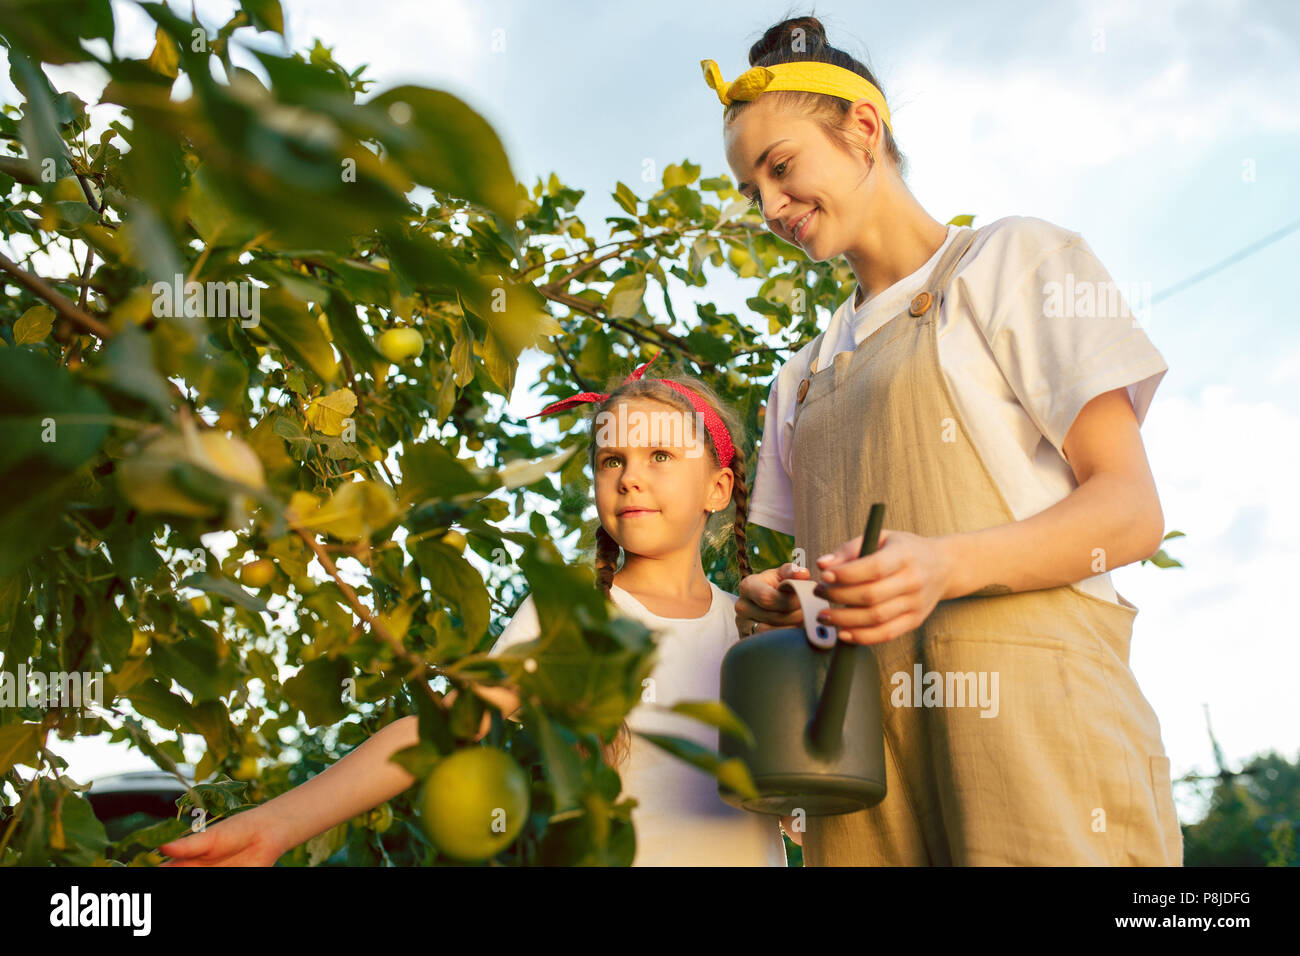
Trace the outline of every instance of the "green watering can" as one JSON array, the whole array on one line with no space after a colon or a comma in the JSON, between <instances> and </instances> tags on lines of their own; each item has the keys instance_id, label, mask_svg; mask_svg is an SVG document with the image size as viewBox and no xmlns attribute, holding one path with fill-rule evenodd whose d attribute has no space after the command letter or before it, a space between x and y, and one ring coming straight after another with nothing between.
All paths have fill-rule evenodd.
<instances>
[{"instance_id":1,"label":"green watering can","mask_svg":"<svg viewBox=\"0 0 1300 956\"><path fill-rule=\"evenodd\" d=\"M801 810L810 817L854 812L877 805L885 798L886 786L878 665L869 647L839 641L834 628L817 623L817 615L830 604L811 593L818 583L811 580L784 580L779 587L798 595L805 625L771 630L738 641L725 655L721 666L720 699L751 729L755 743L752 747L730 733L719 734L719 752L724 758L739 757L748 765L759 796L749 800L719 782L718 794L728 804L751 811L786 816ZM872 505L859 557L874 553L878 544L884 505Z\"/></svg>"}]
</instances>

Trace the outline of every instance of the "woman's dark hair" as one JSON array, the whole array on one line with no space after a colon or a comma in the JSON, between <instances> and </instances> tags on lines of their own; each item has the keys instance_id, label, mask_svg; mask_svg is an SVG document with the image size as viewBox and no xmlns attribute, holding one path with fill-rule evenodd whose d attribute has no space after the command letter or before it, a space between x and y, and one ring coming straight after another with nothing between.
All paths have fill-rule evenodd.
<instances>
[{"instance_id":1,"label":"woman's dark hair","mask_svg":"<svg viewBox=\"0 0 1300 956\"><path fill-rule=\"evenodd\" d=\"M810 15L787 19L769 28L750 49L748 57L750 67L811 60L828 63L851 71L865 78L884 93L883 88L870 69L851 55L829 44L822 24L816 17ZM782 108L807 115L823 127L832 140L851 153L858 152L858 147L847 134L845 121L851 102L835 95L800 91L772 91L763 97L777 97ZM906 177L908 162L899 149L889 125L882 123L885 151L899 171L900 177ZM754 101L733 101L724 111L724 125L729 123Z\"/></svg>"},{"instance_id":2,"label":"woman's dark hair","mask_svg":"<svg viewBox=\"0 0 1300 956\"><path fill-rule=\"evenodd\" d=\"M669 379L692 389L714 409L731 436L735 455L729 464L734 476L730 507L714 513L706 527L706 541L716 548L722 548L729 530L735 540L738 566L742 578L751 573L746 544L746 529L748 505L747 470L744 429L739 416L706 384L696 377L679 372L666 364L653 375L625 382L626 375L608 388L608 397L596 405L590 414L593 426L600 414L629 399L648 399L662 403L684 413L686 422L696 423L695 408L686 397L655 379ZM596 584L608 598L622 555L622 548L597 519L595 558ZM630 731L625 721L610 747L604 749L606 762L617 768L628 756L630 744ZM718 451L708 430L703 430L702 438L715 467L721 467ZM595 477L596 437L593 433L589 446L589 464Z\"/></svg>"}]
</instances>

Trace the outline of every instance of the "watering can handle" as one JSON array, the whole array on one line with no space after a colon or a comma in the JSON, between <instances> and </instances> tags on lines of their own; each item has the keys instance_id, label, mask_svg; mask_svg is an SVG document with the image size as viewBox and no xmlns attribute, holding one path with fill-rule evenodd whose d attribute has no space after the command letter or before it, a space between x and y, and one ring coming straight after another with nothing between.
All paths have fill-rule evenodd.
<instances>
[{"instance_id":1,"label":"watering can handle","mask_svg":"<svg viewBox=\"0 0 1300 956\"><path fill-rule=\"evenodd\" d=\"M798 599L802 610L804 628L808 641L813 647L824 650L832 648L838 643L838 634L833 626L821 624L817 619L821 612L831 607L829 602L813 594L813 589L817 587L819 582L813 580L785 579L777 587L794 593Z\"/></svg>"}]
</instances>

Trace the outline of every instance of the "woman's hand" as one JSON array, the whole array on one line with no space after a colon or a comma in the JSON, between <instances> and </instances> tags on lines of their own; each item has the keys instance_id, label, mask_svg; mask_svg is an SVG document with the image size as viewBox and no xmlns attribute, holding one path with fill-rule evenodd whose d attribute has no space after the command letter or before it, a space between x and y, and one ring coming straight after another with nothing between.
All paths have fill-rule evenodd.
<instances>
[{"instance_id":1,"label":"woman's hand","mask_svg":"<svg viewBox=\"0 0 1300 956\"><path fill-rule=\"evenodd\" d=\"M858 558L863 536L847 541L834 551L817 559L822 579L813 594L844 607L830 607L818 620L839 629L839 639L858 644L875 644L893 640L917 628L945 596L951 585L954 567L952 554L942 537L927 537L901 531L882 529L878 548L873 554Z\"/></svg>"},{"instance_id":2,"label":"woman's hand","mask_svg":"<svg viewBox=\"0 0 1300 956\"><path fill-rule=\"evenodd\" d=\"M803 622L802 610L797 595L777 588L781 581L789 578L806 579L810 574L809 569L789 562L778 568L747 576L740 583L735 610L738 633L742 639L763 630L785 627L801 626Z\"/></svg>"},{"instance_id":3,"label":"woman's hand","mask_svg":"<svg viewBox=\"0 0 1300 956\"><path fill-rule=\"evenodd\" d=\"M236 814L207 827L203 830L161 845L156 850L171 859L160 866L272 866L286 850L277 837L272 815L265 813L261 807Z\"/></svg>"}]
</instances>

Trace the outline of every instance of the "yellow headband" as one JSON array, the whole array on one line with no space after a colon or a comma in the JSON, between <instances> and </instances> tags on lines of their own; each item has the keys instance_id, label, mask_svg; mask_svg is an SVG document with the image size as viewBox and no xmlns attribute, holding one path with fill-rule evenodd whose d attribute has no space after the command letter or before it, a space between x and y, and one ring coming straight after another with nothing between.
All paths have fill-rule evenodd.
<instances>
[{"instance_id":1,"label":"yellow headband","mask_svg":"<svg viewBox=\"0 0 1300 956\"><path fill-rule=\"evenodd\" d=\"M724 107L737 100L752 101L763 92L786 91L805 91L837 96L852 102L865 98L876 106L886 126L892 131L890 112L883 95L877 87L855 72L831 64L815 61L805 61L753 67L741 74L729 84L723 80L716 60L700 60L707 85L714 89Z\"/></svg>"}]
</instances>

